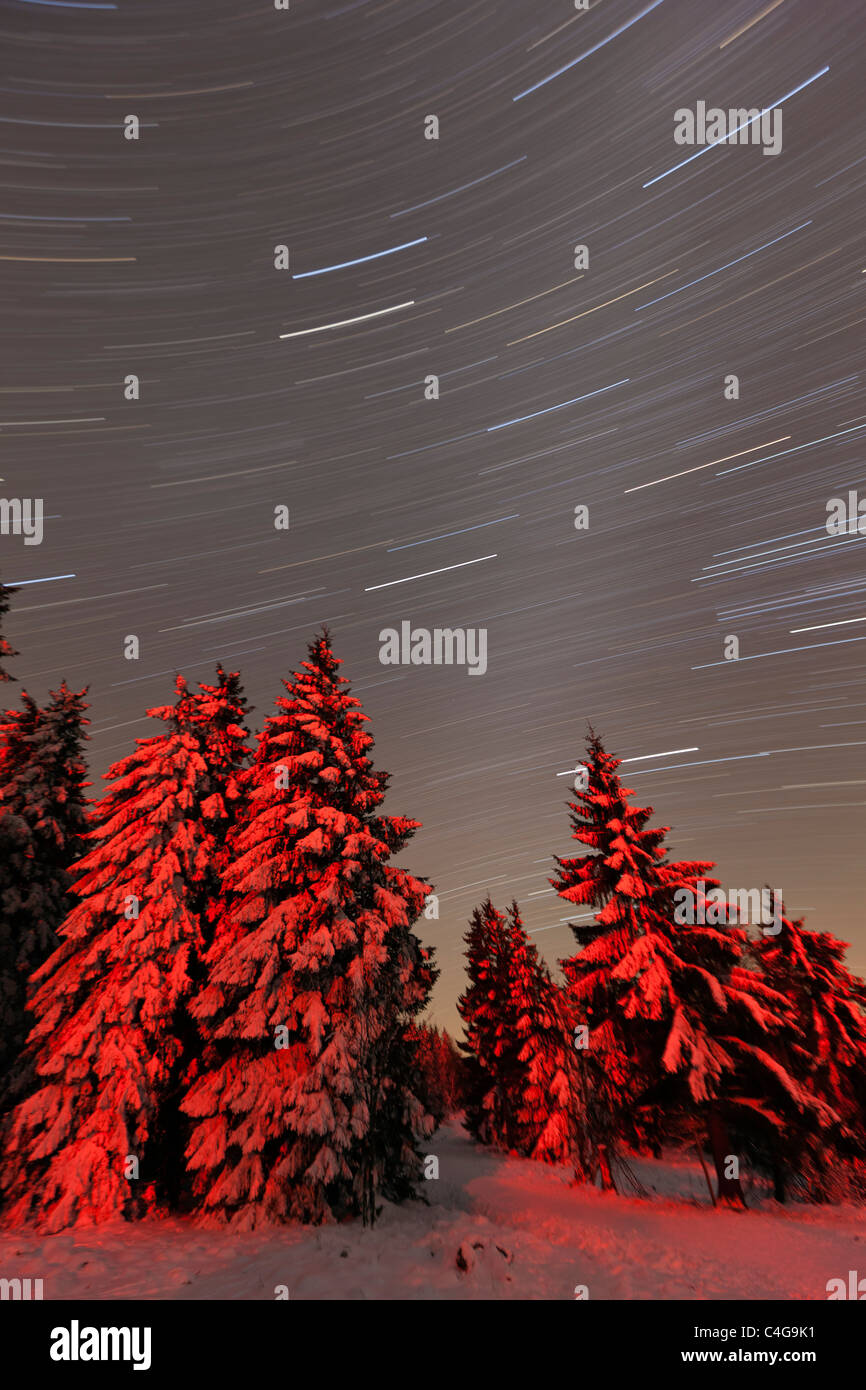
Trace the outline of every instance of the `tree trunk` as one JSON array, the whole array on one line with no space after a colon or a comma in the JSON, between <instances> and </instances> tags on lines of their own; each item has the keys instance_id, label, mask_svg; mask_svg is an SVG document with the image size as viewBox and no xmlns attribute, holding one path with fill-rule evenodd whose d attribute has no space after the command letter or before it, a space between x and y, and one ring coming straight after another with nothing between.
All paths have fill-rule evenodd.
<instances>
[{"instance_id":1,"label":"tree trunk","mask_svg":"<svg viewBox=\"0 0 866 1390\"><path fill-rule=\"evenodd\" d=\"M717 1109L711 1109L708 1119L708 1137L717 1175L719 1200L732 1204L737 1203L745 1209L746 1205L739 1178L728 1178L725 1173L725 1162L731 1151L730 1140L725 1122Z\"/></svg>"},{"instance_id":2,"label":"tree trunk","mask_svg":"<svg viewBox=\"0 0 866 1390\"><path fill-rule=\"evenodd\" d=\"M707 1168L700 1140L696 1140L696 1147L713 1207L715 1208L717 1204L716 1197L712 1189L710 1178Z\"/></svg>"},{"instance_id":3,"label":"tree trunk","mask_svg":"<svg viewBox=\"0 0 866 1390\"><path fill-rule=\"evenodd\" d=\"M601 1187L603 1191L617 1191L612 1174L606 1144L600 1144L598 1147L598 1160L601 1183Z\"/></svg>"}]
</instances>

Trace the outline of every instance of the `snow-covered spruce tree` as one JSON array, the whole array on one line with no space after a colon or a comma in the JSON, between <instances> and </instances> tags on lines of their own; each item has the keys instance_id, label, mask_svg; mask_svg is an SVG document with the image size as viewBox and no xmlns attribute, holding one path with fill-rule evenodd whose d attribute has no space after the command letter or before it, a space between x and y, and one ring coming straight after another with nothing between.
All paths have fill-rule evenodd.
<instances>
[{"instance_id":1,"label":"snow-covered spruce tree","mask_svg":"<svg viewBox=\"0 0 866 1390\"><path fill-rule=\"evenodd\" d=\"M183 1102L194 1123L187 1154L202 1215L244 1228L287 1219L317 1222L359 1213L367 1223L374 1219L376 1195L403 1197L421 1171L416 1142L433 1124L418 1100L416 1063L406 1030L424 1007L435 975L431 957L410 929L422 910L429 886L388 862L412 836L418 822L378 814L389 776L374 769L368 755L373 741L326 632L314 642L262 732L248 780L245 812L230 840L220 919L207 960L207 980L193 1005L208 1063Z\"/></svg>"},{"instance_id":2,"label":"snow-covered spruce tree","mask_svg":"<svg viewBox=\"0 0 866 1390\"><path fill-rule=\"evenodd\" d=\"M239 672L227 672L219 662L216 669L216 684L198 682L198 689L191 695L184 717L194 731L203 741L209 766L223 802L226 814L218 816L211 827L213 836L213 882L219 886L229 858L228 839L230 830L238 818L245 799L250 760L248 721L254 709L247 702ZM219 891L215 891L207 906L204 930L205 944L210 947L221 908Z\"/></svg>"},{"instance_id":3,"label":"snow-covered spruce tree","mask_svg":"<svg viewBox=\"0 0 866 1390\"><path fill-rule=\"evenodd\" d=\"M464 1120L469 1133L480 1142L507 1148L512 1127L511 1088L516 1041L511 1018L508 985L508 962L510 943L505 916L496 909L488 896L479 908L474 908L465 937L468 987L458 1000L457 1008L464 1026L464 1039L458 1044L465 1057L465 1089Z\"/></svg>"},{"instance_id":4,"label":"snow-covered spruce tree","mask_svg":"<svg viewBox=\"0 0 866 1390\"><path fill-rule=\"evenodd\" d=\"M730 1125L742 1132L752 1123L775 1123L781 1106L793 1105L825 1124L829 1115L779 1062L773 1052L786 1027L786 1000L747 965L747 932L724 923L710 925L706 889L719 886L707 876L711 862L671 862L662 843L668 828L645 829L653 808L632 806L616 771L620 761L609 755L593 733L588 742L587 785L572 805L572 836L593 848L595 854L558 862L559 873L553 884L566 900L597 908L594 927L574 930L584 949L563 964L574 1021L584 1022L588 1030L586 1091L604 1178L604 1146L610 1155L621 1142L633 1143L639 1130L634 1118L648 1107L674 1121L697 1108L708 1133L722 1198L743 1202L739 1178L728 1166L733 1153ZM685 894L692 906L691 921L677 922L677 904Z\"/></svg>"},{"instance_id":5,"label":"snow-covered spruce tree","mask_svg":"<svg viewBox=\"0 0 866 1390\"><path fill-rule=\"evenodd\" d=\"M84 691L74 692L63 682L44 710L23 690L20 709L8 710L0 723L0 1104L5 1108L24 1083L20 1056L31 1022L25 1008L27 980L59 944L56 932L72 904L70 866L81 854L86 821L84 789L88 786L82 752L86 726Z\"/></svg>"},{"instance_id":6,"label":"snow-covered spruce tree","mask_svg":"<svg viewBox=\"0 0 866 1390\"><path fill-rule=\"evenodd\" d=\"M512 1144L519 1154L553 1163L578 1162L578 1100L574 1084L575 1056L560 1000L560 995L523 926L518 906L514 900L508 910L507 932L511 940L507 963L511 1024L514 1030L515 1072L511 1103L513 1113Z\"/></svg>"},{"instance_id":7,"label":"snow-covered spruce tree","mask_svg":"<svg viewBox=\"0 0 866 1390\"><path fill-rule=\"evenodd\" d=\"M787 1000L790 1028L776 1046L778 1060L803 1088L815 1094L831 1111L834 1119L822 1129L811 1112L788 1106L782 1127L772 1127L762 1138L756 1159L768 1156L777 1199L786 1200L786 1172L793 1176L793 1187L807 1197L821 1199L834 1195L850 1195L851 1187L863 1189L866 1150L866 984L848 971L844 961L847 945L830 934L808 931L801 920L789 920L780 910L777 930L762 932L752 947L764 981Z\"/></svg>"},{"instance_id":8,"label":"snow-covered spruce tree","mask_svg":"<svg viewBox=\"0 0 866 1390\"><path fill-rule=\"evenodd\" d=\"M159 1194L171 1208L188 1208L191 1204L190 1184L185 1161L185 1147L190 1133L190 1122L179 1105L203 1064L200 1032L186 1004L202 987L206 979L204 956L213 940L219 915L222 877L229 861L229 836L244 803L250 759L248 722L252 709L246 699L239 672L226 670L218 663L215 683L200 682L184 708L181 721L200 742L210 773L214 799L202 802L209 837L210 869L200 911L202 947L189 958L189 987L184 1007L177 1010L175 1027L181 1060L175 1068L173 1086L167 1087L152 1130L151 1169L165 1174Z\"/></svg>"},{"instance_id":9,"label":"snow-covered spruce tree","mask_svg":"<svg viewBox=\"0 0 866 1390\"><path fill-rule=\"evenodd\" d=\"M750 966L747 932L740 927L676 921L671 887L663 884L646 902L643 934L627 948L617 968L617 1007L639 1044L643 1079L642 1107L651 1106L675 1124L698 1109L706 1126L718 1178L720 1196L744 1203L737 1170L728 1170L732 1156L742 1163L767 1134L779 1133L789 1116L793 1125L826 1128L833 1115L783 1061L797 1034L784 997ZM692 901L700 902L702 889L691 872L672 862L664 867L680 874L679 890L686 889ZM707 889L719 886L702 868L700 877Z\"/></svg>"},{"instance_id":10,"label":"snow-covered spruce tree","mask_svg":"<svg viewBox=\"0 0 866 1390\"><path fill-rule=\"evenodd\" d=\"M7 587L0 580L0 684L11 681L15 678L7 672L2 664L3 659L17 655L17 653L3 636L2 627L4 618L9 610L11 595L16 591Z\"/></svg>"},{"instance_id":11,"label":"snow-covered spruce tree","mask_svg":"<svg viewBox=\"0 0 866 1390\"><path fill-rule=\"evenodd\" d=\"M35 1220L47 1231L137 1214L175 1196L183 1165L177 1125L167 1112L176 1111L180 1087L196 1064L185 1014L190 994L199 983L207 920L231 809L227 790L245 756L242 706L234 679L220 674L221 697L207 687L199 697L178 677L176 704L148 711L167 725L163 734L138 740L136 751L114 765L106 775L110 788L93 809L87 852L74 868L77 901L60 929L61 945L33 976L29 1007L36 1020L28 1041L36 1087L10 1114L0 1178L12 1224ZM205 708L221 733L211 748Z\"/></svg>"},{"instance_id":12,"label":"snow-covered spruce tree","mask_svg":"<svg viewBox=\"0 0 866 1390\"><path fill-rule=\"evenodd\" d=\"M569 805L572 836L594 852L575 858L556 858L557 874L550 882L560 895L575 906L597 909L593 924L571 925L580 953L560 963L567 981L563 999L578 1063L576 1085L579 1109L582 1113L581 1162L577 1170L592 1179L598 1172L603 1188L614 1186L610 1165L623 1143L636 1143L640 1134L634 1119L634 1104L642 1085L631 1049L634 1041L627 1037L614 1005L617 990L611 976L629 942L640 934L640 902L643 872L661 858L664 829L645 829L652 808L632 807L616 773L620 761L607 754L599 737L590 729L584 762L584 786ZM625 874L624 888L633 890L621 897L616 891Z\"/></svg>"}]
</instances>

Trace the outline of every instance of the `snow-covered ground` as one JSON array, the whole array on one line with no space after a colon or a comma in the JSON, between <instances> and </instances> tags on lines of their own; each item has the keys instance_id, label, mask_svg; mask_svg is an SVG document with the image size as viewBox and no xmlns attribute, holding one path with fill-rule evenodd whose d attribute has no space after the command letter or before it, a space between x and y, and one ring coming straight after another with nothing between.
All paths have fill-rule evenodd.
<instances>
[{"instance_id":1,"label":"snow-covered ground","mask_svg":"<svg viewBox=\"0 0 866 1390\"><path fill-rule=\"evenodd\" d=\"M45 1298L273 1300L277 1286L286 1286L290 1299L574 1299L576 1286L586 1286L589 1299L827 1299L826 1282L855 1270L866 1277L866 1210L852 1207L781 1207L769 1201L750 1211L711 1210L700 1166L684 1161L635 1164L649 1197L621 1196L570 1186L566 1171L492 1153L473 1144L457 1124L444 1126L428 1144L439 1161L440 1177L423 1183L430 1204L387 1205L375 1229L366 1232L357 1223L313 1229L291 1227L239 1235L197 1228L185 1220L122 1225L45 1237L0 1231L0 1277L43 1278Z\"/></svg>"}]
</instances>

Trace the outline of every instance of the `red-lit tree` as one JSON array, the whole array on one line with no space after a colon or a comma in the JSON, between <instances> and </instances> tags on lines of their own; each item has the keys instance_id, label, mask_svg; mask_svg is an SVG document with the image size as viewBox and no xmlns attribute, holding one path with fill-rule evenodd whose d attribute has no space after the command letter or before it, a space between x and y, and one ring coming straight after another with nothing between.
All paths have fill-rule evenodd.
<instances>
[{"instance_id":1,"label":"red-lit tree","mask_svg":"<svg viewBox=\"0 0 866 1390\"><path fill-rule=\"evenodd\" d=\"M415 1067L405 1030L425 1004L436 971L411 928L423 907L429 886L388 862L417 828L417 821L377 815L389 778L374 769L368 755L373 741L326 634L315 640L261 735L249 778L244 816L231 839L221 916L207 961L208 979L193 1005L209 1063L183 1103L195 1123L187 1152L202 1210L213 1218L245 1227L292 1218L316 1222L359 1212L368 1223L375 1217L375 1194L402 1197L420 1170L415 1142L431 1125L412 1087Z\"/></svg>"},{"instance_id":2,"label":"red-lit tree","mask_svg":"<svg viewBox=\"0 0 866 1390\"><path fill-rule=\"evenodd\" d=\"M86 725L84 691L74 692L63 682L44 710L23 690L20 709L8 710L0 725L0 1091L6 1104L20 1089L24 1079L18 1061L32 1019L28 1019L25 1004L27 980L59 944L56 932L72 904L70 866L81 855L86 821L84 790L88 785L82 751Z\"/></svg>"},{"instance_id":3,"label":"red-lit tree","mask_svg":"<svg viewBox=\"0 0 866 1390\"><path fill-rule=\"evenodd\" d=\"M423 1097L426 1108L438 1124L460 1107L462 1099L462 1063L455 1044L447 1031L429 1024L420 1024L409 1029L409 1039L414 1044L415 1054L423 1083Z\"/></svg>"},{"instance_id":4,"label":"red-lit tree","mask_svg":"<svg viewBox=\"0 0 866 1390\"><path fill-rule=\"evenodd\" d=\"M196 1060L189 1052L188 1000L199 979L209 905L217 889L216 873L231 809L226 799L227 766L237 769L244 760L243 711L234 680L221 674L222 697L208 688L200 699L178 677L176 705L148 711L167 725L163 734L139 740L136 751L109 769L109 790L94 808L88 851L75 867L77 902L61 927L61 945L35 974L29 1006L36 1019L29 1040L37 1088L11 1112L0 1177L12 1224L36 1219L46 1231L140 1213L156 1200L172 1196L182 1165L181 1151L171 1151L178 1124L165 1112L177 1109L178 1090ZM203 701L226 704L216 747L210 745Z\"/></svg>"},{"instance_id":5,"label":"red-lit tree","mask_svg":"<svg viewBox=\"0 0 866 1390\"><path fill-rule=\"evenodd\" d=\"M840 1170L866 1158L866 984L848 971L844 961L847 944L828 933L808 931L801 920L789 920L781 910L777 923L778 930L761 932L753 949L766 983L786 998L790 1027L777 1046L780 1062L802 1088L811 1092L833 1112L827 1127L817 1125L811 1112L788 1106L781 1125L771 1127L760 1137L763 1154L768 1154L778 1200L786 1200L786 1170L794 1174L796 1184L806 1195L820 1198L842 1191Z\"/></svg>"},{"instance_id":6,"label":"red-lit tree","mask_svg":"<svg viewBox=\"0 0 866 1390\"><path fill-rule=\"evenodd\" d=\"M509 1062L516 1050L516 1040L509 1011L508 976L509 940L505 916L496 909L488 896L479 908L474 909L464 938L469 985L458 1001L457 1008L464 1025L464 1040L458 1044L465 1057L465 1124L470 1133L482 1143L508 1147L512 1113L509 1090L512 1077Z\"/></svg>"},{"instance_id":7,"label":"red-lit tree","mask_svg":"<svg viewBox=\"0 0 866 1390\"><path fill-rule=\"evenodd\" d=\"M653 809L632 806L616 772L619 762L605 751L600 738L590 731L584 763L584 785L570 804L571 835L594 852L575 858L556 858L557 876L550 880L557 892L573 905L597 909L594 923L571 927L581 952L560 963L566 978L565 1006L574 1039L579 1072L577 1084L584 1112L584 1159L590 1175L599 1172L603 1187L614 1185L609 1162L623 1141L636 1140L632 1109L644 1083L640 1058L633 1055L634 1044L615 1005L619 987L614 973L630 943L641 934L641 900L647 895L643 876L663 858L664 829L645 828Z\"/></svg>"},{"instance_id":8,"label":"red-lit tree","mask_svg":"<svg viewBox=\"0 0 866 1390\"><path fill-rule=\"evenodd\" d=\"M230 831L240 816L246 794L250 759L248 719L254 709L247 702L239 672L226 672L220 662L216 669L216 684L199 682L185 709L184 717L205 747L209 766L226 814L218 814L211 827L213 842L212 879L216 889L207 906L204 933L206 947L211 945L220 911L219 887L229 859L228 837Z\"/></svg>"},{"instance_id":9,"label":"red-lit tree","mask_svg":"<svg viewBox=\"0 0 866 1390\"><path fill-rule=\"evenodd\" d=\"M521 1154L553 1163L575 1162L579 1166L579 1100L575 1090L573 1049L558 991L525 930L516 900L508 910L508 938L507 980L509 1025L513 1030L513 1083L510 1092L512 1146Z\"/></svg>"},{"instance_id":10,"label":"red-lit tree","mask_svg":"<svg viewBox=\"0 0 866 1390\"><path fill-rule=\"evenodd\" d=\"M719 885L707 876L712 863L669 861L663 842L667 828L645 829L653 808L632 806L616 771L619 765L592 732L588 741L587 784L572 805L572 836L593 849L593 855L559 861L554 887L569 901L597 908L593 927L573 929L583 949L563 964L573 1019L586 1024L589 1046L585 1051L590 1128L604 1181L610 1181L605 1160L622 1140L633 1143L640 1133L639 1115L649 1107L672 1118L697 1108L707 1128L722 1197L743 1201L738 1175L728 1169L732 1151L730 1126L743 1133L756 1121L772 1123L780 1108L791 1104L823 1124L828 1116L777 1060L777 1040L786 1030L786 1000L747 965L747 932L729 925L715 926L706 922L706 890ZM677 903L685 897L692 910L678 921Z\"/></svg>"}]
</instances>

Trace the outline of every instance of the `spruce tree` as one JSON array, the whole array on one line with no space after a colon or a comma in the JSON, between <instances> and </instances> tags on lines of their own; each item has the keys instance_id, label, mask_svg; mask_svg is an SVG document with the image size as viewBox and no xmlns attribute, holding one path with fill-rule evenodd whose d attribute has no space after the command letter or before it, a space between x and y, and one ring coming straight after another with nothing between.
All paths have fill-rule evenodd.
<instances>
[{"instance_id":1,"label":"spruce tree","mask_svg":"<svg viewBox=\"0 0 866 1390\"><path fill-rule=\"evenodd\" d=\"M5 1106L24 1082L18 1061L30 1025L25 1006L27 980L58 945L57 930L72 904L70 866L81 854L86 821L84 790L88 785L82 751L86 725L84 691L74 692L63 682L44 710L23 690L20 708L7 711L0 728L0 1098Z\"/></svg>"},{"instance_id":2,"label":"spruce tree","mask_svg":"<svg viewBox=\"0 0 866 1390\"><path fill-rule=\"evenodd\" d=\"M579 1162L577 1130L580 1120L574 1082L573 1051L557 989L524 928L516 900L508 910L510 946L508 964L509 1015L514 1032L514 1084L510 1097L513 1114L512 1143L518 1153L552 1163Z\"/></svg>"},{"instance_id":3,"label":"spruce tree","mask_svg":"<svg viewBox=\"0 0 866 1390\"><path fill-rule=\"evenodd\" d=\"M761 932L752 950L765 982L787 1000L790 1028L774 1050L782 1066L827 1107L832 1117L824 1128L815 1122L814 1111L788 1106L781 1124L761 1133L757 1157L767 1156L777 1198L785 1201L787 1173L793 1174L794 1184L804 1196L822 1198L837 1192L845 1195L845 1177L866 1159L866 985L845 966L846 944L830 934L806 930L802 920L789 920L781 909L777 931Z\"/></svg>"},{"instance_id":4,"label":"spruce tree","mask_svg":"<svg viewBox=\"0 0 866 1390\"><path fill-rule=\"evenodd\" d=\"M494 907L488 895L481 907L474 910L465 937L469 986L458 1001L458 1010L464 1025L464 1039L459 1045L465 1056L465 1124L470 1133L481 1142L508 1149L516 1138L514 1084L518 1072L517 1053L519 1049L510 986L510 957L512 942L506 917Z\"/></svg>"},{"instance_id":5,"label":"spruce tree","mask_svg":"<svg viewBox=\"0 0 866 1390\"><path fill-rule=\"evenodd\" d=\"M219 791L225 813L218 816L211 828L213 838L212 881L214 890L205 908L204 941L207 949L211 945L220 911L221 880L229 858L229 833L240 815L246 793L250 759L248 720L254 709L247 702L239 672L227 672L219 662L216 669L216 683L198 682L198 689L189 695L182 718L203 741L210 770Z\"/></svg>"},{"instance_id":6,"label":"spruce tree","mask_svg":"<svg viewBox=\"0 0 866 1390\"><path fill-rule=\"evenodd\" d=\"M772 1123L783 1106L792 1105L823 1123L827 1115L772 1054L787 1025L785 998L749 967L746 932L723 921L713 925L706 889L718 887L717 880L706 878L712 863L670 861L663 843L667 828L646 829L653 808L632 806L616 771L619 765L593 733L588 742L588 782L572 806L572 834L596 853L559 862L554 885L566 900L598 908L593 927L574 929L583 950L563 964L573 1016L588 1029L587 1074L595 1143L604 1182L610 1182L609 1160L623 1143L634 1143L640 1132L639 1113L649 1107L674 1119L697 1109L708 1132L722 1197L743 1201L739 1178L727 1169L733 1151L729 1127L745 1128L756 1119ZM684 896L692 903L691 920L677 921L677 903Z\"/></svg>"},{"instance_id":7,"label":"spruce tree","mask_svg":"<svg viewBox=\"0 0 866 1390\"><path fill-rule=\"evenodd\" d=\"M222 700L207 687L199 698L178 678L176 704L148 711L167 725L164 733L137 741L137 750L107 772L108 792L94 807L87 851L74 868L76 903L60 929L61 945L34 975L29 1005L36 1020L28 1042L36 1078L35 1090L11 1112L0 1178L13 1224L35 1219L47 1231L139 1214L174 1194L182 1157L167 1140L179 1130L168 1111L177 1109L179 1087L196 1061L189 1051L188 999L199 981L209 907L218 887L216 875L231 809L226 797L226 769L243 763L243 711L233 680L221 674ZM207 702L225 703L224 717L202 717ZM213 748L208 738L212 719L221 732Z\"/></svg>"},{"instance_id":8,"label":"spruce tree","mask_svg":"<svg viewBox=\"0 0 866 1390\"><path fill-rule=\"evenodd\" d=\"M229 835L243 808L250 757L248 720L253 708L248 704L238 671L226 671L218 662L215 683L199 682L195 692L188 691L178 718L199 739L211 776L214 800L206 797L202 805L208 828L210 864L206 890L201 899L201 949L190 956L187 999L176 1015L176 1036L181 1056L159 1106L150 1149L152 1169L164 1173L160 1194L169 1207L188 1209L191 1205L190 1185L184 1153L190 1130L190 1121L180 1108L191 1081L200 1073L205 1060L201 1054L201 1034L187 1006L206 982L204 958L213 941L219 917L222 877L229 861Z\"/></svg>"},{"instance_id":9,"label":"spruce tree","mask_svg":"<svg viewBox=\"0 0 866 1390\"><path fill-rule=\"evenodd\" d=\"M565 1004L578 1062L577 1088L582 1116L583 1166L588 1176L599 1173L603 1188L613 1186L611 1165L623 1143L637 1140L633 1102L642 1085L632 1047L614 1003L618 991L613 973L629 943L640 935L644 875L662 859L665 830L646 828L653 809L634 807L615 772L620 762L607 753L599 737L590 729L584 763L586 783L569 807L573 838L588 846L594 853L574 858L556 858L557 876L550 881L558 893L573 905L597 909L593 924L571 925L580 953L560 963L566 979Z\"/></svg>"},{"instance_id":10,"label":"spruce tree","mask_svg":"<svg viewBox=\"0 0 866 1390\"><path fill-rule=\"evenodd\" d=\"M244 1228L292 1218L315 1223L357 1213L372 1223L377 1195L404 1197L420 1171L416 1141L433 1123L419 1102L416 1062L405 1032L424 1006L435 974L431 957L410 929L423 908L429 885L389 863L416 830L418 822L377 814L387 788L388 775L374 769L368 755L373 742L358 700L350 695L327 633L316 639L262 732L247 782L245 812L231 837L219 919L207 962L207 980L192 1005L208 1063L183 1102L194 1123L187 1153L203 1215Z\"/></svg>"}]
</instances>

